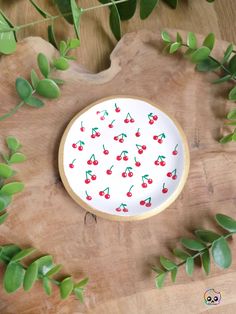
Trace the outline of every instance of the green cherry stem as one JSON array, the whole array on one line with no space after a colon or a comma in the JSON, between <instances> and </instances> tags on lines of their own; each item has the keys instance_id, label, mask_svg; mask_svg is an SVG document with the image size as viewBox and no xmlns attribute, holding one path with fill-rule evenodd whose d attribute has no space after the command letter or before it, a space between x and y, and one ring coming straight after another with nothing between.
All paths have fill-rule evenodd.
<instances>
[{"instance_id":1,"label":"green cherry stem","mask_svg":"<svg viewBox=\"0 0 236 314\"><path fill-rule=\"evenodd\" d=\"M143 201L150 203L151 203L151 197L148 198Z\"/></svg>"},{"instance_id":2,"label":"green cherry stem","mask_svg":"<svg viewBox=\"0 0 236 314\"><path fill-rule=\"evenodd\" d=\"M130 193L131 191L134 186L135 185L132 185L129 190Z\"/></svg>"}]
</instances>

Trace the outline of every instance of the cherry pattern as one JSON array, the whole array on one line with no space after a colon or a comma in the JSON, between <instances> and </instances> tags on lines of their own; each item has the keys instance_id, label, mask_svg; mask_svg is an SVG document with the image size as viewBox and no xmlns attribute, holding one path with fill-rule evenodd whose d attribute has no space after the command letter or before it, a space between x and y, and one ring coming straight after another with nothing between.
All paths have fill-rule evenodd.
<instances>
[{"instance_id":1,"label":"cherry pattern","mask_svg":"<svg viewBox=\"0 0 236 314\"><path fill-rule=\"evenodd\" d=\"M116 180L116 174L120 173L121 177L126 179L123 181L131 184L126 187L125 195L128 205L122 202L118 207L113 209L118 212L128 213L130 205L128 200L136 198L139 192L139 188L135 188L136 194L133 198L133 193L135 185L133 179L137 171L139 177L141 171L147 166L145 152L149 146L152 139L159 144L163 144L166 137L166 132L158 133L154 134L149 131L149 135L150 141L146 141L147 134L146 127L141 130L138 120L137 123L129 111L124 119L121 114L115 118L116 114L123 112L121 105L114 104L111 115L112 119L105 125L106 128L105 133L110 133L114 141L125 145L129 148L126 142L127 137L140 138L145 138L141 143L134 143L129 156L129 150L122 150L118 155L113 152L114 148L110 143L102 144L102 149L97 149L96 154L98 158L93 154L88 156L88 145L84 151L86 137L82 136L89 136L93 139L100 137L103 130L98 122L98 127L94 127L85 120L86 129L84 126L84 122L80 120L79 130L81 134L81 139L71 143L72 149L79 151L87 157L87 166L97 166L98 171L101 163L105 161L110 162L103 172L107 179L114 176L114 180ZM175 144L168 154L162 155L162 148L156 150L159 154L152 158L152 165L157 166L155 169L166 167L166 160L170 166L175 164L169 161L169 155L178 157L179 151L179 144ZM103 190L98 190L97 195L93 184L93 188L89 193L86 189L84 193L86 201L93 202L98 197L108 200L111 198L110 187L107 187ZM150 192L148 186L152 185L153 180L148 173L141 176L141 188ZM97 180L97 176L91 169L85 171L84 185L88 185ZM140 206L149 208L152 207L152 196L146 197L138 201L136 207ZM67 164L69 169L74 169L76 163L76 168L80 169L81 162L80 157L69 160ZM150 112L147 116L151 131L151 125L155 124L159 118L157 114ZM96 114L101 122L109 116L109 110L97 110ZM114 132L115 128L119 130L121 124L120 119L126 124L131 124L126 131L119 134ZM177 169L165 172L167 179L177 180ZM130 165L123 168L123 172L119 171L120 167L116 168L116 163L122 161L129 161ZM164 194L168 194L169 190L165 182L159 189L159 193ZM158 174L151 174L155 180L155 185L159 185ZM161 119L156 128L162 128ZM132 155L134 151L136 147L136 156ZM102 153L103 157L104 161L100 159ZM134 157L130 162L129 157ZM114 195L116 190L112 189ZM154 149L151 147L153 155ZM107 181L108 185L110 181Z\"/></svg>"}]
</instances>

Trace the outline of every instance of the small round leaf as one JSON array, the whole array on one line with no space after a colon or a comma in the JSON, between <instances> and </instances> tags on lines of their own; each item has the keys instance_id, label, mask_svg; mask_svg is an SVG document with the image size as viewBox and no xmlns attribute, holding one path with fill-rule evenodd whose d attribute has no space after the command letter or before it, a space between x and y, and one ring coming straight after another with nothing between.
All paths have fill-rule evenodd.
<instances>
[{"instance_id":1,"label":"small round leaf","mask_svg":"<svg viewBox=\"0 0 236 314\"><path fill-rule=\"evenodd\" d=\"M219 267L224 268L224 269L229 267L231 265L232 261L232 257L230 249L227 242L224 238L225 237L222 237L213 242L212 249L212 254L214 261Z\"/></svg>"},{"instance_id":2,"label":"small round leaf","mask_svg":"<svg viewBox=\"0 0 236 314\"><path fill-rule=\"evenodd\" d=\"M61 299L66 299L71 293L73 289L74 285L73 281L72 281L71 277L68 277L64 279L60 284L60 291Z\"/></svg>"},{"instance_id":3,"label":"small round leaf","mask_svg":"<svg viewBox=\"0 0 236 314\"><path fill-rule=\"evenodd\" d=\"M198 63L206 59L207 59L210 54L210 49L208 47L204 47L204 46L199 48L191 54L191 61L194 63Z\"/></svg>"},{"instance_id":4,"label":"small round leaf","mask_svg":"<svg viewBox=\"0 0 236 314\"><path fill-rule=\"evenodd\" d=\"M15 84L17 93L18 93L19 97L23 100L27 99L30 95L31 96L33 90L29 82L23 78L22 77L18 77L16 80Z\"/></svg>"},{"instance_id":5,"label":"small round leaf","mask_svg":"<svg viewBox=\"0 0 236 314\"><path fill-rule=\"evenodd\" d=\"M38 94L46 98L53 99L58 98L60 95L60 90L58 86L53 80L49 79L42 79L44 80L40 80L37 86L36 90Z\"/></svg>"},{"instance_id":6,"label":"small round leaf","mask_svg":"<svg viewBox=\"0 0 236 314\"><path fill-rule=\"evenodd\" d=\"M205 249L206 247L205 245L200 242L201 241L186 238L182 238L181 241L182 245L188 249L195 251L200 251Z\"/></svg>"},{"instance_id":7,"label":"small round leaf","mask_svg":"<svg viewBox=\"0 0 236 314\"><path fill-rule=\"evenodd\" d=\"M7 293L11 293L16 291L16 290L20 288L23 282L24 275L25 271L22 265L21 265L17 263L9 263L7 266L4 276L3 280L4 286L4 288Z\"/></svg>"},{"instance_id":8,"label":"small round leaf","mask_svg":"<svg viewBox=\"0 0 236 314\"><path fill-rule=\"evenodd\" d=\"M15 154L11 155L9 162L12 163L20 163L25 161L26 160L26 156L22 153L18 153L20 152L16 153L13 153Z\"/></svg>"},{"instance_id":9,"label":"small round leaf","mask_svg":"<svg viewBox=\"0 0 236 314\"><path fill-rule=\"evenodd\" d=\"M53 63L53 65L57 68L55 69L61 70L63 71L68 69L69 67L69 63L64 57L60 57L60 58L54 60Z\"/></svg>"},{"instance_id":10,"label":"small round leaf","mask_svg":"<svg viewBox=\"0 0 236 314\"><path fill-rule=\"evenodd\" d=\"M6 179L12 176L13 172L13 170L7 165L3 163L0 163L0 177L4 178L5 179Z\"/></svg>"},{"instance_id":11,"label":"small round leaf","mask_svg":"<svg viewBox=\"0 0 236 314\"><path fill-rule=\"evenodd\" d=\"M7 195L11 195L21 192L24 188L24 184L21 182L10 182L12 183L5 184L0 191L2 191L0 192Z\"/></svg>"},{"instance_id":12,"label":"small round leaf","mask_svg":"<svg viewBox=\"0 0 236 314\"><path fill-rule=\"evenodd\" d=\"M190 276L192 276L194 268L194 259L191 257L189 257L186 261L186 266L185 264L186 268L186 273Z\"/></svg>"},{"instance_id":13,"label":"small round leaf","mask_svg":"<svg viewBox=\"0 0 236 314\"><path fill-rule=\"evenodd\" d=\"M37 108L42 108L44 105L43 101L38 98L34 97L35 96L31 96L25 101L26 103L26 104L32 107Z\"/></svg>"},{"instance_id":14,"label":"small round leaf","mask_svg":"<svg viewBox=\"0 0 236 314\"><path fill-rule=\"evenodd\" d=\"M37 262L33 262L27 269L25 274L23 283L23 287L25 291L29 291L32 287L34 283L37 279L38 271L38 266Z\"/></svg>"},{"instance_id":15,"label":"small round leaf","mask_svg":"<svg viewBox=\"0 0 236 314\"><path fill-rule=\"evenodd\" d=\"M44 77L48 77L50 70L50 68L49 63L47 58L43 53L39 53L37 59L38 65L41 72Z\"/></svg>"},{"instance_id":16,"label":"small round leaf","mask_svg":"<svg viewBox=\"0 0 236 314\"><path fill-rule=\"evenodd\" d=\"M236 233L236 220L235 220L232 218L226 215L221 214L217 214L216 216L216 220L219 225L226 230L233 233Z\"/></svg>"},{"instance_id":17,"label":"small round leaf","mask_svg":"<svg viewBox=\"0 0 236 314\"><path fill-rule=\"evenodd\" d=\"M10 150L15 151L19 149L20 147L20 143L17 138L16 138L12 136L8 136L6 139L6 141L7 145Z\"/></svg>"}]
</instances>

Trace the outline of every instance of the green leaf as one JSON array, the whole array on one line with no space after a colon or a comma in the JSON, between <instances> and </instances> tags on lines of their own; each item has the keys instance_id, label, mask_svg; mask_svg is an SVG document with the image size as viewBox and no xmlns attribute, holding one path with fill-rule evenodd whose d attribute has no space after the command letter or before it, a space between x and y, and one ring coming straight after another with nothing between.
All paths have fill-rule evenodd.
<instances>
[{"instance_id":1,"label":"green leaf","mask_svg":"<svg viewBox=\"0 0 236 314\"><path fill-rule=\"evenodd\" d=\"M89 278L84 278L86 279L83 279L79 282L74 285L74 287L79 288L83 288L88 284L89 280Z\"/></svg>"},{"instance_id":2,"label":"green leaf","mask_svg":"<svg viewBox=\"0 0 236 314\"><path fill-rule=\"evenodd\" d=\"M37 74L33 68L31 71L31 82L34 89L36 89L37 85L39 81L39 78Z\"/></svg>"},{"instance_id":3,"label":"green leaf","mask_svg":"<svg viewBox=\"0 0 236 314\"><path fill-rule=\"evenodd\" d=\"M236 55L234 55L230 60L228 66L229 71L233 74L235 74L236 72Z\"/></svg>"},{"instance_id":4,"label":"green leaf","mask_svg":"<svg viewBox=\"0 0 236 314\"><path fill-rule=\"evenodd\" d=\"M165 272L162 273L157 276L156 277L155 281L157 289L158 288L162 288L164 284L164 281L166 277L167 273Z\"/></svg>"},{"instance_id":5,"label":"green leaf","mask_svg":"<svg viewBox=\"0 0 236 314\"><path fill-rule=\"evenodd\" d=\"M208 58L200 62L196 65L196 70L200 72L207 72L217 70L220 66L216 61L211 59L212 58Z\"/></svg>"},{"instance_id":6,"label":"green leaf","mask_svg":"<svg viewBox=\"0 0 236 314\"><path fill-rule=\"evenodd\" d=\"M60 265L57 265L50 269L45 275L48 277L52 276L58 273L62 269L62 265L58 264Z\"/></svg>"},{"instance_id":7,"label":"green leaf","mask_svg":"<svg viewBox=\"0 0 236 314\"><path fill-rule=\"evenodd\" d=\"M58 57L60 58L54 60L53 63L53 65L57 68L55 69L62 70L63 70L63 71L68 69L69 67L69 62L65 59L67 58L62 57Z\"/></svg>"},{"instance_id":8,"label":"green leaf","mask_svg":"<svg viewBox=\"0 0 236 314\"><path fill-rule=\"evenodd\" d=\"M203 46L207 47L211 50L213 49L215 42L215 37L214 33L209 33L206 37L203 42Z\"/></svg>"},{"instance_id":9,"label":"green leaf","mask_svg":"<svg viewBox=\"0 0 236 314\"><path fill-rule=\"evenodd\" d=\"M236 108L234 109L233 109L228 113L227 118L227 119L232 120L236 119Z\"/></svg>"},{"instance_id":10,"label":"green leaf","mask_svg":"<svg viewBox=\"0 0 236 314\"><path fill-rule=\"evenodd\" d=\"M192 53L190 57L192 62L194 63L198 63L206 59L207 59L210 54L210 49L206 47L202 46Z\"/></svg>"},{"instance_id":11,"label":"green leaf","mask_svg":"<svg viewBox=\"0 0 236 314\"><path fill-rule=\"evenodd\" d=\"M50 68L48 59L47 58L43 53L39 53L37 58L38 66L42 74L45 78L47 78L50 72Z\"/></svg>"},{"instance_id":12,"label":"green leaf","mask_svg":"<svg viewBox=\"0 0 236 314\"><path fill-rule=\"evenodd\" d=\"M7 165L3 163L0 163L0 177L4 178L5 179L6 179L12 176L13 172L13 170Z\"/></svg>"},{"instance_id":13,"label":"green leaf","mask_svg":"<svg viewBox=\"0 0 236 314\"><path fill-rule=\"evenodd\" d=\"M30 106L36 108L42 108L44 106L44 102L40 99L33 96L30 96L26 101L25 99L25 103Z\"/></svg>"},{"instance_id":14,"label":"green leaf","mask_svg":"<svg viewBox=\"0 0 236 314\"><path fill-rule=\"evenodd\" d=\"M178 268L177 267L171 270L171 276L172 282L175 282L176 281L177 271L178 273Z\"/></svg>"},{"instance_id":15,"label":"green leaf","mask_svg":"<svg viewBox=\"0 0 236 314\"><path fill-rule=\"evenodd\" d=\"M19 96L22 100L26 100L27 98L31 96L33 90L29 82L23 78L22 77L18 77L15 82L15 84L16 90Z\"/></svg>"},{"instance_id":16,"label":"green leaf","mask_svg":"<svg viewBox=\"0 0 236 314\"><path fill-rule=\"evenodd\" d=\"M58 98L60 95L60 90L56 83L53 80L49 79L42 79L44 80L40 80L37 86L36 90L38 94L46 98L53 99Z\"/></svg>"},{"instance_id":17,"label":"green leaf","mask_svg":"<svg viewBox=\"0 0 236 314\"><path fill-rule=\"evenodd\" d=\"M178 0L164 0L164 2L168 4L171 8L176 9L176 8L178 4Z\"/></svg>"},{"instance_id":18,"label":"green leaf","mask_svg":"<svg viewBox=\"0 0 236 314\"><path fill-rule=\"evenodd\" d=\"M48 40L57 50L58 48L58 46L54 30L54 27L52 23L50 26L49 24L47 31L48 29Z\"/></svg>"},{"instance_id":19,"label":"green leaf","mask_svg":"<svg viewBox=\"0 0 236 314\"><path fill-rule=\"evenodd\" d=\"M143 21L145 19L150 15L157 5L159 1L160 0L150 0L148 1L144 0L140 0L140 17Z\"/></svg>"},{"instance_id":20,"label":"green leaf","mask_svg":"<svg viewBox=\"0 0 236 314\"><path fill-rule=\"evenodd\" d=\"M60 55L64 56L65 53L67 49L67 45L65 41L60 41L59 47Z\"/></svg>"},{"instance_id":21,"label":"green leaf","mask_svg":"<svg viewBox=\"0 0 236 314\"><path fill-rule=\"evenodd\" d=\"M193 32L189 32L187 36L187 44L189 48L193 49L193 50L197 48L197 41L196 36Z\"/></svg>"},{"instance_id":22,"label":"green leaf","mask_svg":"<svg viewBox=\"0 0 236 314\"><path fill-rule=\"evenodd\" d=\"M182 238L181 241L182 245L186 248L190 250L196 251L200 251L205 249L206 248L205 245L200 242L201 241L186 238Z\"/></svg>"},{"instance_id":23,"label":"green leaf","mask_svg":"<svg viewBox=\"0 0 236 314\"><path fill-rule=\"evenodd\" d=\"M0 41L0 53L6 54L10 54L16 51L16 41L14 32L10 30L9 32L2 32L11 28L12 28L9 22L8 21L0 11L0 34L1 32Z\"/></svg>"},{"instance_id":24,"label":"green leaf","mask_svg":"<svg viewBox=\"0 0 236 314\"><path fill-rule=\"evenodd\" d=\"M13 257L11 260L11 262L17 262L34 253L37 250L34 248L26 248L28 249L24 249L15 255Z\"/></svg>"},{"instance_id":25,"label":"green leaf","mask_svg":"<svg viewBox=\"0 0 236 314\"><path fill-rule=\"evenodd\" d=\"M220 139L220 143L223 144L225 144L231 141L232 141L233 133L228 135L227 135Z\"/></svg>"},{"instance_id":26,"label":"green leaf","mask_svg":"<svg viewBox=\"0 0 236 314\"><path fill-rule=\"evenodd\" d=\"M84 299L83 293L84 295L84 290L81 288L74 288L73 291L77 299L80 300L81 303L83 303Z\"/></svg>"},{"instance_id":27,"label":"green leaf","mask_svg":"<svg viewBox=\"0 0 236 314\"><path fill-rule=\"evenodd\" d=\"M0 211L5 209L10 204L12 200L12 197L7 195L4 195L2 192L0 195L0 204L3 204L1 205L5 204L3 209L0 205Z\"/></svg>"},{"instance_id":28,"label":"green leaf","mask_svg":"<svg viewBox=\"0 0 236 314\"><path fill-rule=\"evenodd\" d=\"M46 293L46 294L50 296L52 292L52 287L50 279L46 277L43 277L43 286L44 290Z\"/></svg>"},{"instance_id":29,"label":"green leaf","mask_svg":"<svg viewBox=\"0 0 236 314\"><path fill-rule=\"evenodd\" d=\"M161 34L162 40L166 43L171 43L172 42L170 36L168 32L164 31L162 31Z\"/></svg>"},{"instance_id":30,"label":"green leaf","mask_svg":"<svg viewBox=\"0 0 236 314\"><path fill-rule=\"evenodd\" d=\"M225 64L223 63L227 62L231 55L233 51L233 45L232 43L230 44L229 45L226 50L224 54L224 57L222 63Z\"/></svg>"},{"instance_id":31,"label":"green leaf","mask_svg":"<svg viewBox=\"0 0 236 314\"><path fill-rule=\"evenodd\" d=\"M2 197L1 195L0 198L0 211L1 213L4 209L5 211L6 206L5 201Z\"/></svg>"},{"instance_id":32,"label":"green leaf","mask_svg":"<svg viewBox=\"0 0 236 314\"><path fill-rule=\"evenodd\" d=\"M223 82L229 81L232 77L232 76L228 74L224 76L219 78L220 79L217 79L211 82L214 84L225 83Z\"/></svg>"},{"instance_id":33,"label":"green leaf","mask_svg":"<svg viewBox=\"0 0 236 314\"><path fill-rule=\"evenodd\" d=\"M11 293L14 292L21 287L23 280L25 271L22 265L21 265L17 263L9 263L7 266L4 276L3 280L4 288L7 293Z\"/></svg>"},{"instance_id":34,"label":"green leaf","mask_svg":"<svg viewBox=\"0 0 236 314\"><path fill-rule=\"evenodd\" d=\"M38 274L42 275L46 275L46 274L49 270L53 268L53 263L52 256L50 255L46 255L44 256L43 256L36 260L38 264Z\"/></svg>"},{"instance_id":35,"label":"green leaf","mask_svg":"<svg viewBox=\"0 0 236 314\"><path fill-rule=\"evenodd\" d=\"M73 20L74 28L77 38L81 37L80 36L80 20L82 12L81 8L78 6L75 0L70 0L72 14Z\"/></svg>"},{"instance_id":36,"label":"green leaf","mask_svg":"<svg viewBox=\"0 0 236 314\"><path fill-rule=\"evenodd\" d=\"M227 242L224 238L225 237L222 237L213 242L212 249L212 254L215 264L222 268L227 268L231 265L232 261L232 258L230 249Z\"/></svg>"},{"instance_id":37,"label":"green leaf","mask_svg":"<svg viewBox=\"0 0 236 314\"><path fill-rule=\"evenodd\" d=\"M213 242L220 237L222 236L212 231L208 230L204 230L200 229L201 230L196 230L195 233L198 238L202 241L206 243L211 243Z\"/></svg>"},{"instance_id":38,"label":"green leaf","mask_svg":"<svg viewBox=\"0 0 236 314\"><path fill-rule=\"evenodd\" d=\"M178 42L175 42L171 44L169 52L171 53L169 54L172 54L176 52L181 46L182 45Z\"/></svg>"},{"instance_id":39,"label":"green leaf","mask_svg":"<svg viewBox=\"0 0 236 314\"><path fill-rule=\"evenodd\" d=\"M230 232L235 233L236 233L236 221L232 218L226 215L221 214L217 214L215 218L217 222L221 227Z\"/></svg>"},{"instance_id":40,"label":"green leaf","mask_svg":"<svg viewBox=\"0 0 236 314\"><path fill-rule=\"evenodd\" d=\"M4 212L4 213L0 215L0 225L4 223L6 220L9 214L6 212Z\"/></svg>"},{"instance_id":41,"label":"green leaf","mask_svg":"<svg viewBox=\"0 0 236 314\"><path fill-rule=\"evenodd\" d=\"M236 100L236 86L232 89L231 90L228 96L228 99L234 101Z\"/></svg>"},{"instance_id":42,"label":"green leaf","mask_svg":"<svg viewBox=\"0 0 236 314\"><path fill-rule=\"evenodd\" d=\"M18 152L16 153L15 153L12 155L11 156L9 160L10 163L20 163L25 161L26 160L26 156L22 153Z\"/></svg>"},{"instance_id":43,"label":"green leaf","mask_svg":"<svg viewBox=\"0 0 236 314\"><path fill-rule=\"evenodd\" d=\"M180 249L176 248L173 250L173 254L177 257L185 261L185 260L191 255L186 252Z\"/></svg>"},{"instance_id":44,"label":"green leaf","mask_svg":"<svg viewBox=\"0 0 236 314\"><path fill-rule=\"evenodd\" d=\"M38 6L33 0L29 0L36 10L37 10L39 14L45 18L50 17L51 15Z\"/></svg>"},{"instance_id":45,"label":"green leaf","mask_svg":"<svg viewBox=\"0 0 236 314\"><path fill-rule=\"evenodd\" d=\"M128 20L132 18L134 16L136 9L137 4L137 0L129 0L126 2L117 4L117 8L119 12L120 17L122 21L124 20Z\"/></svg>"},{"instance_id":46,"label":"green leaf","mask_svg":"<svg viewBox=\"0 0 236 314\"><path fill-rule=\"evenodd\" d=\"M225 123L227 125L232 126L236 126L236 121L233 121Z\"/></svg>"},{"instance_id":47,"label":"green leaf","mask_svg":"<svg viewBox=\"0 0 236 314\"><path fill-rule=\"evenodd\" d=\"M121 36L121 23L120 19L119 12L116 5L114 3L114 5L110 7L110 26L113 33L113 34L117 40L120 40ZM115 2L113 1L112 1L113 3Z\"/></svg>"},{"instance_id":48,"label":"green leaf","mask_svg":"<svg viewBox=\"0 0 236 314\"><path fill-rule=\"evenodd\" d=\"M69 0L54 0L59 10L62 14L68 14L64 16L64 17L68 23L73 24L74 24L73 18L72 15L71 4ZM71 15L69 14L71 11Z\"/></svg>"},{"instance_id":49,"label":"green leaf","mask_svg":"<svg viewBox=\"0 0 236 314\"><path fill-rule=\"evenodd\" d=\"M24 184L21 182L13 182L6 184L1 188L0 192L6 195L10 195L9 196L20 192L23 191L24 187Z\"/></svg>"},{"instance_id":50,"label":"green leaf","mask_svg":"<svg viewBox=\"0 0 236 314\"><path fill-rule=\"evenodd\" d=\"M37 262L33 262L27 269L25 273L23 284L23 287L25 291L29 291L32 287L34 283L37 279L38 273L38 266Z\"/></svg>"},{"instance_id":51,"label":"green leaf","mask_svg":"<svg viewBox=\"0 0 236 314\"><path fill-rule=\"evenodd\" d=\"M72 39L68 41L68 48L70 49L74 49L80 47L80 40L78 39Z\"/></svg>"},{"instance_id":52,"label":"green leaf","mask_svg":"<svg viewBox=\"0 0 236 314\"><path fill-rule=\"evenodd\" d=\"M8 136L6 139L6 142L9 149L13 151L17 151L20 147L21 146L20 143L17 138L12 136Z\"/></svg>"},{"instance_id":53,"label":"green leaf","mask_svg":"<svg viewBox=\"0 0 236 314\"><path fill-rule=\"evenodd\" d=\"M4 13L0 8L0 13L11 28L14 28L15 27L8 17L4 14ZM14 29L13 33L14 33L15 40L17 43L17 39L16 32ZM0 28L1 30L1 26Z\"/></svg>"},{"instance_id":54,"label":"green leaf","mask_svg":"<svg viewBox=\"0 0 236 314\"><path fill-rule=\"evenodd\" d=\"M206 275L208 275L210 271L210 255L208 250L206 250L206 252L205 250L201 256L202 263L204 271L205 271Z\"/></svg>"},{"instance_id":55,"label":"green leaf","mask_svg":"<svg viewBox=\"0 0 236 314\"><path fill-rule=\"evenodd\" d=\"M72 280L71 277L68 277L64 279L60 284L60 293L61 299L65 299L70 295L73 290L74 285Z\"/></svg>"},{"instance_id":56,"label":"green leaf","mask_svg":"<svg viewBox=\"0 0 236 314\"><path fill-rule=\"evenodd\" d=\"M180 34L177 32L176 38L176 42L180 43L181 45L183 42L183 40Z\"/></svg>"},{"instance_id":57,"label":"green leaf","mask_svg":"<svg viewBox=\"0 0 236 314\"><path fill-rule=\"evenodd\" d=\"M186 268L186 273L190 276L192 276L194 268L194 259L192 257L188 257L186 261L186 266L185 264Z\"/></svg>"},{"instance_id":58,"label":"green leaf","mask_svg":"<svg viewBox=\"0 0 236 314\"><path fill-rule=\"evenodd\" d=\"M171 270L175 268L176 266L176 264L170 260L162 256L160 258L160 262L163 267L167 270Z\"/></svg>"},{"instance_id":59,"label":"green leaf","mask_svg":"<svg viewBox=\"0 0 236 314\"><path fill-rule=\"evenodd\" d=\"M10 259L16 254L22 250L16 245L14 244L10 244L2 246L1 258L4 262L8 263L8 260L3 257L5 256Z\"/></svg>"}]
</instances>

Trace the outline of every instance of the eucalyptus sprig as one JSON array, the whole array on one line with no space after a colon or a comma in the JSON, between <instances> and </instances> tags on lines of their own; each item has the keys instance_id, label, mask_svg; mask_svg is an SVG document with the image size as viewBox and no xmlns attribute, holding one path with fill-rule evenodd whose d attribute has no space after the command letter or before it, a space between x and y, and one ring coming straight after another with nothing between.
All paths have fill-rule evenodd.
<instances>
[{"instance_id":1,"label":"eucalyptus sprig","mask_svg":"<svg viewBox=\"0 0 236 314\"><path fill-rule=\"evenodd\" d=\"M0 117L0 122L10 117L16 113L23 105L27 105L36 108L40 108L44 106L44 102L34 95L37 94L45 98L50 99L54 99L60 97L60 90L59 85L64 84L64 80L54 77L54 70L59 70L63 71L69 69L69 60L74 60L74 57L70 56L69 53L80 45L79 39L71 39L66 42L61 40L59 47L59 57L54 59L50 62L46 56L42 53L38 53L37 59L38 67L41 73L41 77L40 78L34 69L31 70L31 82L22 77L18 77L15 83L16 91L18 95L21 100L16 106L7 113L1 116Z\"/></svg>"},{"instance_id":2,"label":"eucalyptus sprig","mask_svg":"<svg viewBox=\"0 0 236 314\"><path fill-rule=\"evenodd\" d=\"M172 54L176 52L183 47L186 49L184 55L187 58L192 62L196 64L196 70L200 72L214 72L220 77L212 82L214 84L218 84L230 81L234 83L236 82L236 51L233 44L229 44L222 57L219 61L211 54L214 47L215 41L215 35L212 33L208 34L200 46L198 46L197 39L196 35L192 32L188 33L186 42L183 42L181 35L177 32L175 40L172 40L168 32L163 31L161 35L163 40L165 44L165 50ZM227 116L229 120L225 125L232 126L236 126L236 109L232 109ZM220 142L224 144L231 141L236 141L236 127L233 132L221 138ZM232 101L236 101L236 85L229 92L228 99Z\"/></svg>"},{"instance_id":3,"label":"eucalyptus sprig","mask_svg":"<svg viewBox=\"0 0 236 314\"><path fill-rule=\"evenodd\" d=\"M8 216L7 207L11 204L13 195L20 192L24 190L24 183L17 181L9 181L17 172L12 168L12 164L15 164L23 162L26 160L26 156L20 152L21 146L20 142L13 136L6 137L6 143L9 150L9 154L1 153L0 154L2 158L3 162L0 162L0 224L4 223Z\"/></svg>"},{"instance_id":4,"label":"eucalyptus sprig","mask_svg":"<svg viewBox=\"0 0 236 314\"><path fill-rule=\"evenodd\" d=\"M67 276L62 280L57 280L53 277L58 274L62 268L62 265L57 265L53 263L53 259L51 255L47 255L39 257L30 263L26 264L23 260L31 255L37 250L33 248L22 249L15 244L9 244L7 245L0 246L0 262L4 263L6 267L4 274L3 281L4 290L8 293L13 293L23 286L24 291L28 291L32 288L36 281L42 281L44 292L48 295L52 295L52 284L53 284L59 287L61 299L66 299L73 293L82 303L84 296L84 289L88 282L88 277L78 282L74 282L71 276Z\"/></svg>"},{"instance_id":5,"label":"eucalyptus sprig","mask_svg":"<svg viewBox=\"0 0 236 314\"><path fill-rule=\"evenodd\" d=\"M175 282L179 267L185 265L186 273L190 276L192 276L194 269L196 259L200 258L205 274L208 275L210 271L210 256L211 254L215 264L221 268L225 269L231 266L232 256L230 248L226 240L234 234L236 233L236 220L228 216L221 214L216 214L215 219L218 225L228 232L225 234L220 234L214 231L202 229L196 230L194 232L196 239L182 238L180 241L183 247L188 250L183 250L179 248L174 249L173 252L174 256L183 261L177 263L163 256L160 257L160 263L162 267L153 267L152 269L157 275L155 279L156 287L162 288L167 275L170 273L172 281ZM191 252L195 252L192 255Z\"/></svg>"}]
</instances>

